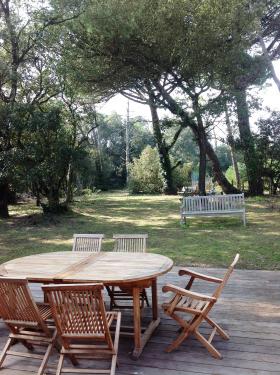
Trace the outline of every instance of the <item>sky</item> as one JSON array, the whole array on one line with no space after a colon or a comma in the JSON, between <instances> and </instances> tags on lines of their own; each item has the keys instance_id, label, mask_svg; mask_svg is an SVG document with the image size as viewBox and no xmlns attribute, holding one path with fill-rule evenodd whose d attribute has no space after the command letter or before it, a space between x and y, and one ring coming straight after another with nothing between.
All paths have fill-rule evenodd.
<instances>
[{"instance_id":1,"label":"sky","mask_svg":"<svg viewBox=\"0 0 280 375\"><path fill-rule=\"evenodd\" d=\"M262 103L263 109L262 111L257 111L252 114L251 118L252 126L256 122L259 117L267 117L268 113L264 108L268 107L272 110L280 110L280 94L273 80L268 80L266 86L260 90L253 89L252 92L257 93L257 91ZM115 112L126 118L127 114L127 104L128 100L122 96L123 95L118 94L107 102L100 104L98 108L101 113L107 114L111 114ZM151 120L150 111L148 106L134 102L130 100L129 103L129 110L131 118L139 116L143 117L149 121ZM280 77L280 60L273 64L277 73L278 77ZM167 116L168 112L165 111L160 113L163 117L165 112Z\"/></svg>"}]
</instances>

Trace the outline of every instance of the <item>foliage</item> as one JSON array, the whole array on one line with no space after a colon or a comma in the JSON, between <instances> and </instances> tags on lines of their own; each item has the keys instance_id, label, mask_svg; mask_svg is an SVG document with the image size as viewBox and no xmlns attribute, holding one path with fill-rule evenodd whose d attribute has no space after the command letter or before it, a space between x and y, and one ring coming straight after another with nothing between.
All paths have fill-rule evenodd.
<instances>
[{"instance_id":1,"label":"foliage","mask_svg":"<svg viewBox=\"0 0 280 375\"><path fill-rule=\"evenodd\" d=\"M155 106L167 109L182 122L178 136L183 128L190 128L196 141L210 160L216 180L222 187L225 192L237 192L225 178L217 156L208 138L203 116L220 99L219 90L223 89L222 73L227 76L233 65L233 61L240 63L241 59L238 53L248 49L255 32L256 13L253 7L248 7L246 1L202 1L179 0L166 2L136 1L126 1L120 2L116 0L103 1L89 0L84 3L86 10L81 16L81 22L71 24L71 37L80 59L67 59L71 69L76 72L78 81L86 92L92 92L92 86L103 97L107 98L118 92L147 104L153 102Z\"/></svg>"},{"instance_id":2,"label":"foliage","mask_svg":"<svg viewBox=\"0 0 280 375\"><path fill-rule=\"evenodd\" d=\"M115 113L108 116L97 114L97 123L98 127L91 138L90 145L90 158L87 158L88 162L86 165L80 167L80 177L83 187L90 187L95 186L103 190L107 190L111 188L116 188L123 187L126 181L125 158L125 150L126 146L125 133L125 125L123 120L120 115ZM131 159L138 158L143 150L148 145L154 146L154 141L153 136L147 126L145 121L141 118L130 118L129 142L130 156Z\"/></svg>"},{"instance_id":3,"label":"foliage","mask_svg":"<svg viewBox=\"0 0 280 375\"><path fill-rule=\"evenodd\" d=\"M219 159L221 167L223 171L227 171L227 170L232 163L231 157L230 154L230 150L228 146L224 144L221 144L217 146L216 151L217 156Z\"/></svg>"},{"instance_id":4,"label":"foliage","mask_svg":"<svg viewBox=\"0 0 280 375\"><path fill-rule=\"evenodd\" d=\"M21 137L23 141L23 147L17 151L18 160L15 160L15 165L20 165L25 179L30 186L36 186L37 191L44 197L48 198L48 206L44 205L44 209L49 212L59 210L59 199L62 193L62 189L67 176L70 159L75 157L76 151L72 148L70 130L65 122L61 108L53 105L45 105L43 109L31 109L28 113L27 120L23 122L21 116L18 120L17 126L21 132Z\"/></svg>"},{"instance_id":5,"label":"foliage","mask_svg":"<svg viewBox=\"0 0 280 375\"><path fill-rule=\"evenodd\" d=\"M262 175L270 180L270 190L272 194L276 194L278 189L280 186L280 112L272 112L268 119L260 119L258 122L259 133L256 135L257 149L258 154L262 164Z\"/></svg>"},{"instance_id":6,"label":"foliage","mask_svg":"<svg viewBox=\"0 0 280 375\"><path fill-rule=\"evenodd\" d=\"M246 167L244 163L238 162L238 167L240 175L240 180L244 190L244 186L247 182L248 181L247 176L247 172ZM232 165L227 169L226 174L226 178L236 186L237 184L235 172L233 167Z\"/></svg>"},{"instance_id":7,"label":"foliage","mask_svg":"<svg viewBox=\"0 0 280 375\"><path fill-rule=\"evenodd\" d=\"M159 157L156 149L154 149L150 146L147 146L142 152L139 158L140 159L136 159L131 163L129 175L129 188L130 192L135 193L159 193L163 192L164 186L164 181L161 168Z\"/></svg>"},{"instance_id":8,"label":"foliage","mask_svg":"<svg viewBox=\"0 0 280 375\"><path fill-rule=\"evenodd\" d=\"M184 164L180 165L173 170L173 174L174 184L175 185L177 189L182 189L182 187L191 185L191 177L192 167L192 163L182 163Z\"/></svg>"},{"instance_id":9,"label":"foliage","mask_svg":"<svg viewBox=\"0 0 280 375\"><path fill-rule=\"evenodd\" d=\"M59 34L56 26L64 22L63 13L54 15L50 7L40 6L34 2L6 0L0 2L0 36L1 44L0 57L1 61L0 68L0 83L1 115L5 115L1 118L0 141L0 168L4 171L0 177L0 216L8 217L8 203L7 196L12 186L21 189L15 181L14 176L20 167L15 163L22 160L18 160L23 153L29 138L23 130L31 110L45 105L52 98L59 96L62 90L62 80L57 73L59 58L58 48L59 44ZM23 116L20 122L19 112L22 112ZM27 162L25 169L29 167Z\"/></svg>"}]
</instances>

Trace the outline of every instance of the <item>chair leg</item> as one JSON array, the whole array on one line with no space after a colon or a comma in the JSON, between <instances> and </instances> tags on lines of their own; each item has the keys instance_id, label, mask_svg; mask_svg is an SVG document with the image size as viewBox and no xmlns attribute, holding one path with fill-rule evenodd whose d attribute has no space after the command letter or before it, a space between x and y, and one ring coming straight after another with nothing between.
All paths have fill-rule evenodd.
<instances>
[{"instance_id":1,"label":"chair leg","mask_svg":"<svg viewBox=\"0 0 280 375\"><path fill-rule=\"evenodd\" d=\"M75 355L69 355L69 357L71 361L74 366L78 366L79 364L79 363Z\"/></svg>"},{"instance_id":2,"label":"chair leg","mask_svg":"<svg viewBox=\"0 0 280 375\"><path fill-rule=\"evenodd\" d=\"M53 341L49 344L43 359L39 369L37 375L43 375L48 361L54 346L57 334L56 331L53 335L52 340Z\"/></svg>"},{"instance_id":3,"label":"chair leg","mask_svg":"<svg viewBox=\"0 0 280 375\"><path fill-rule=\"evenodd\" d=\"M195 336L200 342L208 351L212 356L218 359L221 359L222 357L219 351L217 351L215 347L210 343L208 342L204 336L202 336L198 330L195 330L194 333Z\"/></svg>"},{"instance_id":4,"label":"chair leg","mask_svg":"<svg viewBox=\"0 0 280 375\"><path fill-rule=\"evenodd\" d=\"M14 339L9 338L8 339L4 347L0 356L0 367L1 367L7 355L7 352L12 344L13 340Z\"/></svg>"},{"instance_id":5,"label":"chair leg","mask_svg":"<svg viewBox=\"0 0 280 375\"><path fill-rule=\"evenodd\" d=\"M109 286L106 286L107 291L110 299L110 310L111 312L114 308L118 307L118 306L115 301L114 297L114 293L115 285L114 287L113 285L111 290Z\"/></svg>"},{"instance_id":6,"label":"chair leg","mask_svg":"<svg viewBox=\"0 0 280 375\"><path fill-rule=\"evenodd\" d=\"M219 325L210 318L209 317L205 317L205 319L214 329L215 327L218 333L223 339L228 340L229 340L230 337L229 336Z\"/></svg>"},{"instance_id":7,"label":"chair leg","mask_svg":"<svg viewBox=\"0 0 280 375\"><path fill-rule=\"evenodd\" d=\"M179 347L183 341L187 338L189 334L189 330L188 329L184 329L180 335L164 350L169 353L170 352Z\"/></svg>"},{"instance_id":8,"label":"chair leg","mask_svg":"<svg viewBox=\"0 0 280 375\"><path fill-rule=\"evenodd\" d=\"M117 355L115 353L112 358L112 363L110 371L110 375L115 375L116 367L120 367L119 366L117 359Z\"/></svg>"},{"instance_id":9,"label":"chair leg","mask_svg":"<svg viewBox=\"0 0 280 375\"><path fill-rule=\"evenodd\" d=\"M112 357L110 375L115 375L116 367L119 368L119 364L117 356L118 352L119 339L120 333L121 319L121 315L119 312L117 315L115 332L114 343L114 349L115 353Z\"/></svg>"},{"instance_id":10,"label":"chair leg","mask_svg":"<svg viewBox=\"0 0 280 375\"><path fill-rule=\"evenodd\" d=\"M61 374L64 358L64 354L60 354L60 355L57 368L56 373L56 375L60 375Z\"/></svg>"},{"instance_id":11,"label":"chair leg","mask_svg":"<svg viewBox=\"0 0 280 375\"><path fill-rule=\"evenodd\" d=\"M34 350L34 346L26 341L24 340L21 341L21 342L23 346L25 346L29 351L33 351Z\"/></svg>"},{"instance_id":12,"label":"chair leg","mask_svg":"<svg viewBox=\"0 0 280 375\"><path fill-rule=\"evenodd\" d=\"M147 294L146 289L143 289L143 296L146 303L147 307L151 307L150 306Z\"/></svg>"}]
</instances>

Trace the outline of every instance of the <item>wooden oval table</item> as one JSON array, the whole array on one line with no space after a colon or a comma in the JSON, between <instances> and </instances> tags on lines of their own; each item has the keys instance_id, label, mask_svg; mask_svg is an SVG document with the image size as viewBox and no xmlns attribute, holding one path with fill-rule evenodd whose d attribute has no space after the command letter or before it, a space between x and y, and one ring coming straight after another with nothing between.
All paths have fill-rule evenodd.
<instances>
[{"instance_id":1,"label":"wooden oval table","mask_svg":"<svg viewBox=\"0 0 280 375\"><path fill-rule=\"evenodd\" d=\"M157 292L157 277L166 273L172 268L173 264L172 260L162 255L149 253L102 252L98 253L76 252L53 252L51 253L43 253L15 259L0 265L0 276L20 278L27 278L30 282L51 283L66 283L101 282L107 286L122 286L132 289L133 301L133 321L134 349L132 354L134 358L138 358L141 354L145 345L160 322L158 311ZM152 293L152 319L144 332L141 331L141 321L140 294L143 288L148 288L151 287Z\"/></svg>"}]
</instances>

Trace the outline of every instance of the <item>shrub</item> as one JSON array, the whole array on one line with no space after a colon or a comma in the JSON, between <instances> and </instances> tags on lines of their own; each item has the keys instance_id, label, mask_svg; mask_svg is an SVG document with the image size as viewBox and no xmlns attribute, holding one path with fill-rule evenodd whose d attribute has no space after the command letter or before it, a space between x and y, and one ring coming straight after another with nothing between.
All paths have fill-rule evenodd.
<instances>
[{"instance_id":1,"label":"shrub","mask_svg":"<svg viewBox=\"0 0 280 375\"><path fill-rule=\"evenodd\" d=\"M139 158L134 160L130 165L129 176L129 191L133 193L162 193L164 189L164 181L160 164L160 162L157 150L151 147L152 146L147 146L142 152Z\"/></svg>"},{"instance_id":2,"label":"shrub","mask_svg":"<svg viewBox=\"0 0 280 375\"><path fill-rule=\"evenodd\" d=\"M191 185L191 177L192 167L192 163L183 163L183 164L179 166L173 170L173 174L174 186L178 189L182 189L183 186L187 186Z\"/></svg>"}]
</instances>

